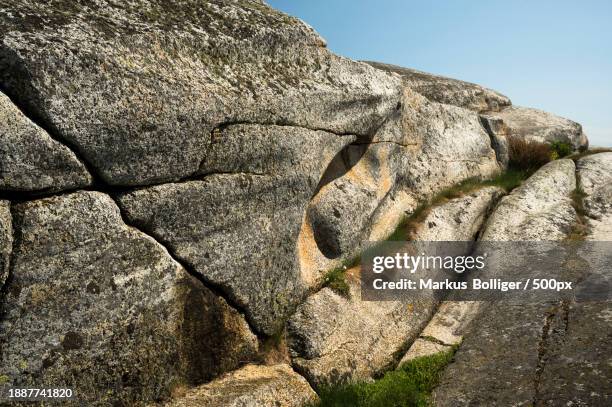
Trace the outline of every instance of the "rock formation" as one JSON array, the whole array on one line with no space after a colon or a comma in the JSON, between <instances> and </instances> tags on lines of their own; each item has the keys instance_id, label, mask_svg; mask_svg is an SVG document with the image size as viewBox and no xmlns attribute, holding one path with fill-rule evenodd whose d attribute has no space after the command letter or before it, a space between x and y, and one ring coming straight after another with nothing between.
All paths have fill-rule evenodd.
<instances>
[{"instance_id":1,"label":"rock formation","mask_svg":"<svg viewBox=\"0 0 612 407\"><path fill-rule=\"evenodd\" d=\"M463 307L431 297L417 301L362 302L356 267L345 272L350 296L343 296L323 285L329 272L359 255L371 240L383 240L424 203L462 181L493 178L507 167L509 135L548 142L563 141L580 150L589 144L579 124L540 111L512 106L509 98L481 86L384 64L357 62L332 54L312 27L257 0L48 2L17 0L0 3L0 396L10 387L69 387L76 392L72 405L301 405L317 398L312 388L354 380L368 380L425 349L443 350L465 338L453 362L435 396L442 405L450 399L513 401L549 400L560 385L569 399L586 403L606 400L590 395L611 376L605 369L610 340L593 338L593 347L580 346L584 338L572 332L550 346L547 368L538 370L537 383L515 381L517 392L498 396L493 377L516 379L516 373L473 362L495 354L498 360L519 361L524 372L536 372L543 319L547 330L576 314L587 337L604 330L610 307L603 305L556 304L553 311L532 307L495 317L495 307ZM558 160L544 167L507 197L500 187L478 188L432 207L410 233L414 240L460 240L563 239L578 219L571 197L577 182L584 192L589 239L610 239L612 164L609 152L577 160ZM566 354L584 375L579 399L571 399L570 379L560 370ZM477 377L490 384L482 398L475 397ZM506 333L500 342L486 342L500 331ZM589 362L605 373L585 372Z\"/></svg>"}]
</instances>

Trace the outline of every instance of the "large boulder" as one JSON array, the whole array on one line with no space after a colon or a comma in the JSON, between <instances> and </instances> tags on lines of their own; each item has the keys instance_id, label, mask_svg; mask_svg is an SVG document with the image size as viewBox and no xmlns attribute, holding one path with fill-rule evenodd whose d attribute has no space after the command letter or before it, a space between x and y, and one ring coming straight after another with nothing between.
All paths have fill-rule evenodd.
<instances>
[{"instance_id":1,"label":"large boulder","mask_svg":"<svg viewBox=\"0 0 612 407\"><path fill-rule=\"evenodd\" d=\"M362 250L362 241L383 239L392 232L401 217L412 212L420 201L426 200L442 190L466 179L476 177L487 178L496 174L500 169L488 135L480 124L477 114L465 109L431 102L406 87L401 106L379 130L368 144L357 147L335 168L336 176L323 186L312 200L306 216L320 249L329 258L349 258Z\"/></svg>"},{"instance_id":2,"label":"large boulder","mask_svg":"<svg viewBox=\"0 0 612 407\"><path fill-rule=\"evenodd\" d=\"M314 402L317 398L316 394L305 379L294 372L290 366L281 364L272 366L254 365L248 365L209 383L188 391L184 396L175 399L164 406L169 407L215 407L219 406L230 407L265 407L269 406L288 407L301 407Z\"/></svg>"},{"instance_id":3,"label":"large boulder","mask_svg":"<svg viewBox=\"0 0 612 407\"><path fill-rule=\"evenodd\" d=\"M494 123L496 119L502 121L505 126L490 126L494 134L509 134L514 137L522 138L529 141L544 143L561 142L569 144L575 150L583 150L588 148L588 139L584 133L581 125L575 122L538 109L515 106L509 106L500 111L483 113L483 120Z\"/></svg>"},{"instance_id":4,"label":"large boulder","mask_svg":"<svg viewBox=\"0 0 612 407\"><path fill-rule=\"evenodd\" d=\"M296 246L304 212L328 164L337 153L355 138L321 131L314 131L288 126L236 125L227 127L218 133L216 142L210 149L206 161L213 173L196 180L179 183L172 183L140 189L120 195L118 200L128 219L166 244L176 256L190 266L208 282L218 287L243 309L256 329L271 336L281 329L284 322L304 296L308 287L303 283L296 253Z\"/></svg>"},{"instance_id":5,"label":"large boulder","mask_svg":"<svg viewBox=\"0 0 612 407\"><path fill-rule=\"evenodd\" d=\"M611 373L609 316L611 308L607 302L594 303L556 300L549 298L532 298L521 301L504 301L480 304L477 313L463 334L463 341L451 364L443 372L439 385L434 392L434 403L439 406L502 405L609 405L609 396L605 390ZM485 227L482 240L522 241L564 240L577 218L569 197L576 187L573 161L559 160L548 164L501 201ZM529 267L521 262L522 256L517 250L512 261L514 278L523 281L528 277ZM610 261L603 256L595 256L590 267L600 270ZM576 266L569 271L580 274L580 269ZM575 262L581 259L572 254L571 260ZM485 273L479 278L489 278Z\"/></svg>"},{"instance_id":6,"label":"large boulder","mask_svg":"<svg viewBox=\"0 0 612 407\"><path fill-rule=\"evenodd\" d=\"M92 180L87 170L70 149L51 138L46 132L28 119L10 100L7 96L0 92L0 191L50 192L84 187L90 184Z\"/></svg>"},{"instance_id":7,"label":"large boulder","mask_svg":"<svg viewBox=\"0 0 612 407\"><path fill-rule=\"evenodd\" d=\"M585 195L583 202L588 217L589 229L588 240L612 241L612 152L607 152L588 156L578 160L576 164L579 184Z\"/></svg>"},{"instance_id":8,"label":"large boulder","mask_svg":"<svg viewBox=\"0 0 612 407\"><path fill-rule=\"evenodd\" d=\"M5 281L8 275L10 263L10 258L12 250L13 238L12 218L10 210L10 201L0 200L0 295L3 291L2 290Z\"/></svg>"},{"instance_id":9,"label":"large boulder","mask_svg":"<svg viewBox=\"0 0 612 407\"><path fill-rule=\"evenodd\" d=\"M466 108L477 112L486 111L497 111L504 107L512 105L510 99L496 91L471 83L459 80L431 74L416 70L383 63L367 61L367 63L379 69L399 74L407 86L431 100L436 102L453 105Z\"/></svg>"},{"instance_id":10,"label":"large boulder","mask_svg":"<svg viewBox=\"0 0 612 407\"><path fill-rule=\"evenodd\" d=\"M257 350L257 340L240 314L183 269L156 240L123 223L119 210L111 198L99 192L78 192L14 205L16 242L12 257L11 279L7 283L0 324L0 373L6 386L17 388L72 388L78 404L97 405L119 404L128 405L168 397L175 389L204 382L253 358Z\"/></svg>"},{"instance_id":11,"label":"large boulder","mask_svg":"<svg viewBox=\"0 0 612 407\"><path fill-rule=\"evenodd\" d=\"M360 268L356 267L346 271L346 279L350 289L348 299L329 288L324 288L307 299L297 310L288 322L289 343L293 364L297 371L304 375L313 386L318 387L368 379L394 366L404 350L416 337L430 318L436 303L433 299L422 298L410 303L399 301L362 301L359 278Z\"/></svg>"},{"instance_id":12,"label":"large boulder","mask_svg":"<svg viewBox=\"0 0 612 407\"><path fill-rule=\"evenodd\" d=\"M576 188L575 166L573 160L564 159L551 162L542 167L524 183L502 199L488 220L480 239L487 241L561 240L569 233L576 219L576 213L573 207L570 195Z\"/></svg>"},{"instance_id":13,"label":"large boulder","mask_svg":"<svg viewBox=\"0 0 612 407\"><path fill-rule=\"evenodd\" d=\"M175 180L211 171L202 162L214 140L216 127L239 122L284 124L345 134L371 135L398 103L401 79L370 66L333 55L325 47L325 42L306 24L273 9L259 1L240 0L186 1L171 4L164 0L135 0L127 3L105 0L87 3L17 0L0 5L0 84L17 104L43 124L56 138L69 141L105 182L115 185L141 185Z\"/></svg>"}]
</instances>

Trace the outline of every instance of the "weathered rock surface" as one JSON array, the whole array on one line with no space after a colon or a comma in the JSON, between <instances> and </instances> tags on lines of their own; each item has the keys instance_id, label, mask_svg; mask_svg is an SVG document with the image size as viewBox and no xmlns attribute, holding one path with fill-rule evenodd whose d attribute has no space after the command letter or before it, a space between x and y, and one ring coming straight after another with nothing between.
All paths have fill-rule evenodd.
<instances>
[{"instance_id":1,"label":"weathered rock surface","mask_svg":"<svg viewBox=\"0 0 612 407\"><path fill-rule=\"evenodd\" d=\"M552 406L556 405L597 406L604 406L612 404L612 390L609 382L612 377L612 306L610 302L592 303L587 302L570 305L567 310L566 319L556 327L550 330L550 339L545 362L538 378L536 399L537 405Z\"/></svg>"},{"instance_id":2,"label":"weathered rock surface","mask_svg":"<svg viewBox=\"0 0 612 407\"><path fill-rule=\"evenodd\" d=\"M350 287L350 298L346 298L327 288L321 290L298 307L297 311L288 322L289 342L295 368L315 387L371 378L374 375L392 367L408 344L413 341L428 320L435 306L435 300L419 299L412 303L397 301L360 301L359 267L347 271L347 281Z\"/></svg>"},{"instance_id":3,"label":"weathered rock surface","mask_svg":"<svg viewBox=\"0 0 612 407\"><path fill-rule=\"evenodd\" d=\"M425 338L419 337L412 343L408 351L402 358L399 363L397 367L398 369L404 364L418 358L432 355L444 352L450 351L453 347Z\"/></svg>"},{"instance_id":4,"label":"weathered rock surface","mask_svg":"<svg viewBox=\"0 0 612 407\"><path fill-rule=\"evenodd\" d=\"M10 100L7 96L0 92L0 191L50 192L83 187L91 184L91 177L85 167L67 147L54 140L43 130L30 121Z\"/></svg>"},{"instance_id":5,"label":"weathered rock surface","mask_svg":"<svg viewBox=\"0 0 612 407\"><path fill-rule=\"evenodd\" d=\"M581 125L570 120L537 109L515 106L510 106L498 112L489 113L482 115L488 120L497 119L501 119L509 131L512 136L520 137L529 140L549 143L554 141L558 141L570 144L576 150L580 150L588 148L588 140L582 129Z\"/></svg>"},{"instance_id":6,"label":"weathered rock surface","mask_svg":"<svg viewBox=\"0 0 612 407\"><path fill-rule=\"evenodd\" d=\"M212 382L189 391L183 396L165 405L169 407L190 407L194 406L209 407L223 406L228 407L265 407L269 406L288 407L301 407L316 400L317 396L305 379L297 374L287 365L262 366L254 365L247 365Z\"/></svg>"},{"instance_id":7,"label":"weathered rock surface","mask_svg":"<svg viewBox=\"0 0 612 407\"><path fill-rule=\"evenodd\" d=\"M566 301L548 301L541 300L519 303L503 302L481 303L478 314L468 326L462 343L452 363L444 370L439 387L434 392L435 404L439 406L496 405L607 405L610 397L607 389L612 363L610 348L610 303L577 303ZM563 240L576 216L568 197L575 187L574 164L568 160L558 160L545 166L507 197L502 200L488 222L482 240ZM521 275L523 266L517 265L517 276Z\"/></svg>"},{"instance_id":8,"label":"weathered rock surface","mask_svg":"<svg viewBox=\"0 0 612 407\"><path fill-rule=\"evenodd\" d=\"M118 199L128 219L166 244L176 256L190 266L205 279L219 287L244 309L248 317L257 329L269 335L276 333L282 326L286 318L303 298L307 286L303 284L296 253L296 246L304 211L327 165L340 150L354 139L325 132L286 126L234 125L223 129L218 135L217 143L210 148L207 164L216 174L207 175L200 180L166 184L138 190L121 195Z\"/></svg>"},{"instance_id":9,"label":"weathered rock surface","mask_svg":"<svg viewBox=\"0 0 612 407\"><path fill-rule=\"evenodd\" d=\"M566 159L551 162L542 167L531 177L507 196L503 197L488 220L482 235L481 239L487 241L555 240L563 239L569 232L576 219L576 213L571 203L570 195L576 186L575 167L573 161Z\"/></svg>"},{"instance_id":10,"label":"weathered rock surface","mask_svg":"<svg viewBox=\"0 0 612 407\"><path fill-rule=\"evenodd\" d=\"M8 201L0 200L0 295L2 292L2 288L8 275L10 263L10 258L12 250L13 237L12 218L10 210L10 202Z\"/></svg>"},{"instance_id":11,"label":"weathered rock surface","mask_svg":"<svg viewBox=\"0 0 612 407\"><path fill-rule=\"evenodd\" d=\"M583 202L589 218L589 234L586 239L605 241L612 241L612 153L608 152L591 155L578 160L576 164L579 184L585 195Z\"/></svg>"},{"instance_id":12,"label":"weathered rock surface","mask_svg":"<svg viewBox=\"0 0 612 407\"><path fill-rule=\"evenodd\" d=\"M15 100L60 138L71 143L107 183L117 185L139 185L171 181L211 170L200 162L205 158L217 127L238 122L286 124L341 133L370 135L399 102L400 79L370 66L333 55L325 47L325 43L311 27L258 1L218 0L204 2L192 0L170 4L163 0L137 0L126 3L104 0L86 4L70 2L42 2L34 0L4 1L0 7L0 86Z\"/></svg>"},{"instance_id":13,"label":"weathered rock surface","mask_svg":"<svg viewBox=\"0 0 612 407\"><path fill-rule=\"evenodd\" d=\"M471 192L462 197L456 198L430 209L424 220L411 231L411 240L430 241L466 241L475 240L483 224L490 212L504 192L500 187L486 187Z\"/></svg>"},{"instance_id":14,"label":"weathered rock surface","mask_svg":"<svg viewBox=\"0 0 612 407\"><path fill-rule=\"evenodd\" d=\"M412 69L376 62L371 62L367 61L367 63L379 69L400 74L405 84L419 93L431 100L437 102L462 107L479 112L484 111L496 111L506 106L510 106L511 102L509 98L493 90L485 88L479 85L454 79L431 74Z\"/></svg>"},{"instance_id":15,"label":"weathered rock surface","mask_svg":"<svg viewBox=\"0 0 612 407\"><path fill-rule=\"evenodd\" d=\"M15 205L16 242L12 263L12 275L2 307L3 318L0 322L0 374L7 379L7 387L72 387L77 397L75 403L104 405L112 403L130 404L167 397L175 387L202 383L249 360L257 350L257 339L250 331L242 316L190 275L168 255L167 251L151 238L124 224L116 205L109 196L96 192L80 192Z\"/></svg>"},{"instance_id":16,"label":"weathered rock surface","mask_svg":"<svg viewBox=\"0 0 612 407\"><path fill-rule=\"evenodd\" d=\"M406 87L400 110L396 111L376 134L368 146L361 146L362 150L348 153L344 161L344 171L338 171L338 177L322 187L309 206L307 216L315 238L322 252L328 257L349 258L361 249L360 243L369 240L383 239L394 230L397 222L387 222L388 218L399 220L405 211L409 213L417 207L419 201L429 198L441 190L470 177L490 177L500 170L488 136L482 127L476 114L461 108L430 102Z\"/></svg>"},{"instance_id":17,"label":"weathered rock surface","mask_svg":"<svg viewBox=\"0 0 612 407\"><path fill-rule=\"evenodd\" d=\"M461 345L454 358L454 362L447 366L441 378L440 385L434 392L434 402L436 406L454 406L485 405L489 406L532 405L535 394L535 381L539 358L538 352L547 315L541 304L523 304L513 305L505 304L501 307L489 305L472 321Z\"/></svg>"}]
</instances>

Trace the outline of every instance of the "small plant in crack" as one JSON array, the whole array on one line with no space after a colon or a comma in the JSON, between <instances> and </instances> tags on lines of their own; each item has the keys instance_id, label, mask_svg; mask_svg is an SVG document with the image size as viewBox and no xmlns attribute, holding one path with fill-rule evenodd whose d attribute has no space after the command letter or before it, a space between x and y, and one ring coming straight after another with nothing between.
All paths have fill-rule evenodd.
<instances>
[{"instance_id":1,"label":"small plant in crack","mask_svg":"<svg viewBox=\"0 0 612 407\"><path fill-rule=\"evenodd\" d=\"M580 186L577 186L575 190L571 193L571 202L573 207L576 212L577 216L575 221L570 232L567 237L567 240L583 240L588 233L589 227L588 228L587 214L586 210L584 206L584 199L586 196L586 194Z\"/></svg>"},{"instance_id":2,"label":"small plant in crack","mask_svg":"<svg viewBox=\"0 0 612 407\"><path fill-rule=\"evenodd\" d=\"M366 407L418 407L431 405L431 393L439 381L439 377L446 366L452 361L457 348L455 345L448 351L414 359L403 364L396 370L388 372L378 379L372 382L359 382L321 388L319 392L320 400L311 406L326 407L342 407L347 406Z\"/></svg>"},{"instance_id":3,"label":"small plant in crack","mask_svg":"<svg viewBox=\"0 0 612 407\"><path fill-rule=\"evenodd\" d=\"M327 287L345 298L350 299L350 287L346 279L346 272L347 270L360 264L360 257L358 256L342 263L342 265L327 272L323 280L322 287Z\"/></svg>"}]
</instances>

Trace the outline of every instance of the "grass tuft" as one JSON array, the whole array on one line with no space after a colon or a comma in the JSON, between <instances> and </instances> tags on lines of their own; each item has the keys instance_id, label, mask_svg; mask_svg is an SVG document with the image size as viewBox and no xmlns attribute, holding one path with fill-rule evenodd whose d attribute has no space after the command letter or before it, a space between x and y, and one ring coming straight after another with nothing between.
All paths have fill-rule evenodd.
<instances>
[{"instance_id":1,"label":"grass tuft","mask_svg":"<svg viewBox=\"0 0 612 407\"><path fill-rule=\"evenodd\" d=\"M533 172L551 160L553 151L550 144L527 140L524 137L508 136L509 162L509 168L514 170L525 171L529 171Z\"/></svg>"},{"instance_id":2,"label":"grass tuft","mask_svg":"<svg viewBox=\"0 0 612 407\"><path fill-rule=\"evenodd\" d=\"M430 405L431 392L438 383L440 374L445 366L452 361L456 348L455 346L449 351L415 359L400 366L398 370L387 372L383 377L370 383L362 382L322 388L319 393L320 401L312 405L319 407L403 407L426 406Z\"/></svg>"},{"instance_id":3,"label":"grass tuft","mask_svg":"<svg viewBox=\"0 0 612 407\"><path fill-rule=\"evenodd\" d=\"M579 185L571 194L572 205L575 210L577 214L577 218L570 232L567 237L567 240L584 240L587 235L589 231L586 208L585 210L584 205L584 199L586 196L586 194Z\"/></svg>"},{"instance_id":4,"label":"grass tuft","mask_svg":"<svg viewBox=\"0 0 612 407\"><path fill-rule=\"evenodd\" d=\"M411 239L411 234L420 223L422 223L433 208L450 200L458 198L481 188L491 186L497 186L509 192L518 186L531 175L534 171L510 169L493 178L485 180L481 180L478 178L469 178L460 183L441 191L428 201L425 201L418 205L414 211L400 222L394 231L386 240L389 241L403 241Z\"/></svg>"},{"instance_id":5,"label":"grass tuft","mask_svg":"<svg viewBox=\"0 0 612 407\"><path fill-rule=\"evenodd\" d=\"M360 264L361 260L360 256L357 256L344 262L342 265L327 272L323 280L322 287L328 287L340 295L346 298L350 298L350 288L346 280L346 272L347 270Z\"/></svg>"}]
</instances>

